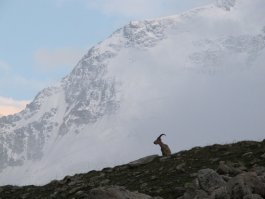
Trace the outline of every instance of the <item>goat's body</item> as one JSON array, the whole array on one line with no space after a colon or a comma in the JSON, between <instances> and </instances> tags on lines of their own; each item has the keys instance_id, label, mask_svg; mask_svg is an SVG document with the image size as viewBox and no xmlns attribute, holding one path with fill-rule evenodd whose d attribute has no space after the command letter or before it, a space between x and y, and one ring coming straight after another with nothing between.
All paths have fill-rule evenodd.
<instances>
[{"instance_id":1,"label":"goat's body","mask_svg":"<svg viewBox=\"0 0 265 199\"><path fill-rule=\"evenodd\" d=\"M169 156L171 155L171 151L168 145L164 144L161 139L161 136L166 134L161 134L154 142L154 144L158 144L161 148L161 151L163 156Z\"/></svg>"},{"instance_id":2,"label":"goat's body","mask_svg":"<svg viewBox=\"0 0 265 199\"><path fill-rule=\"evenodd\" d=\"M161 145L160 143L161 151L163 156L170 156L171 155L171 151L168 145L167 145L163 143Z\"/></svg>"}]
</instances>

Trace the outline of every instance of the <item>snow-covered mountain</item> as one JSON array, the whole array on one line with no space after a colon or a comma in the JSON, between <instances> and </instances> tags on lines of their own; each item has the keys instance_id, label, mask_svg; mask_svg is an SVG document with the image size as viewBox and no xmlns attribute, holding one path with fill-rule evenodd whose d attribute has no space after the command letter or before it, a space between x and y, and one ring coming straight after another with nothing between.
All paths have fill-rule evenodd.
<instances>
[{"instance_id":1,"label":"snow-covered mountain","mask_svg":"<svg viewBox=\"0 0 265 199\"><path fill-rule=\"evenodd\" d=\"M217 0L215 4L194 9L178 15L151 20L133 21L115 32L107 39L93 47L78 63L70 74L61 80L58 84L42 90L28 106L20 113L0 118L0 184L17 184L44 183L54 178L60 178L66 175L126 162L142 156L160 152L152 142L155 137L162 132L167 133L167 142L174 151L197 145L245 139L263 139L265 124L265 69L264 65L265 57L265 0Z\"/></svg>"}]
</instances>

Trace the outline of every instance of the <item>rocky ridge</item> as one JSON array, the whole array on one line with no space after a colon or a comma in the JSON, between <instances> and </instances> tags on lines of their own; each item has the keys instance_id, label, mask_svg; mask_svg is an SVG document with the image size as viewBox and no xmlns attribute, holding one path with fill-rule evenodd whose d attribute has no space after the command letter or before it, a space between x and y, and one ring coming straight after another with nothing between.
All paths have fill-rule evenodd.
<instances>
[{"instance_id":1,"label":"rocky ridge","mask_svg":"<svg viewBox=\"0 0 265 199\"><path fill-rule=\"evenodd\" d=\"M105 168L100 171L93 171L83 174L77 174L73 176L67 176L61 180L55 180L44 186L27 186L23 187L11 186L0 187L0 199L13 199L59 198L80 198L101 199L105 198L128 199L149 199L153 198L176 199L251 199L260 199L265 198L265 139L261 142L251 141L244 141L236 143L223 145L217 144L211 146L201 147L195 147L189 150L176 153L168 157L163 157L156 155L149 156L124 165L117 166L113 168Z\"/></svg>"}]
</instances>

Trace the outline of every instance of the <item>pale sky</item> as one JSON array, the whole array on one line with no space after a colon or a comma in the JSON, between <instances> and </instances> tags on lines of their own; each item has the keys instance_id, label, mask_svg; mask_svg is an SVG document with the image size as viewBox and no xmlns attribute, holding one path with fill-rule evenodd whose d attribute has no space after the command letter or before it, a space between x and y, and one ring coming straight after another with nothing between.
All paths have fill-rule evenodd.
<instances>
[{"instance_id":1,"label":"pale sky","mask_svg":"<svg viewBox=\"0 0 265 199\"><path fill-rule=\"evenodd\" d=\"M1 26L0 37L0 115L5 115L14 113L24 108L25 104L29 103L40 90L58 81L70 72L78 61L88 50L91 47L104 39L117 29L133 20L139 20L177 14L181 12L198 6L202 6L213 2L214 0L125 0L15 0L0 0L0 22Z\"/></svg>"}]
</instances>

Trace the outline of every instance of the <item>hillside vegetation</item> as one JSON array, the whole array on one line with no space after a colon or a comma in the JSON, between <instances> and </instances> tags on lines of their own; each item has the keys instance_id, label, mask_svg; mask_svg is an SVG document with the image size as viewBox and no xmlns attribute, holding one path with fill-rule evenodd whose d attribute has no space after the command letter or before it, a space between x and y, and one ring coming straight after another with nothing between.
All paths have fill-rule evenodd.
<instances>
[{"instance_id":1,"label":"hillside vegetation","mask_svg":"<svg viewBox=\"0 0 265 199\"><path fill-rule=\"evenodd\" d=\"M251 141L244 141L236 143L223 145L217 144L204 147L196 147L186 151L181 151L168 157L163 157L155 155L149 156L133 162L111 168L106 168L100 171L91 171L87 173L79 174L72 176L67 176L62 180L55 180L44 186L26 186L22 187L10 186L5 186L0 188L0 198L5 199L17 199L21 198L25 199L50 198L73 198L77 199L86 198L94 199L113 198L123 199L127 198L131 199L136 198L142 199L155 198L174 199L178 198L183 199L215 198L248 199L252 198L256 199L265 198L265 139L261 142Z\"/></svg>"}]
</instances>

